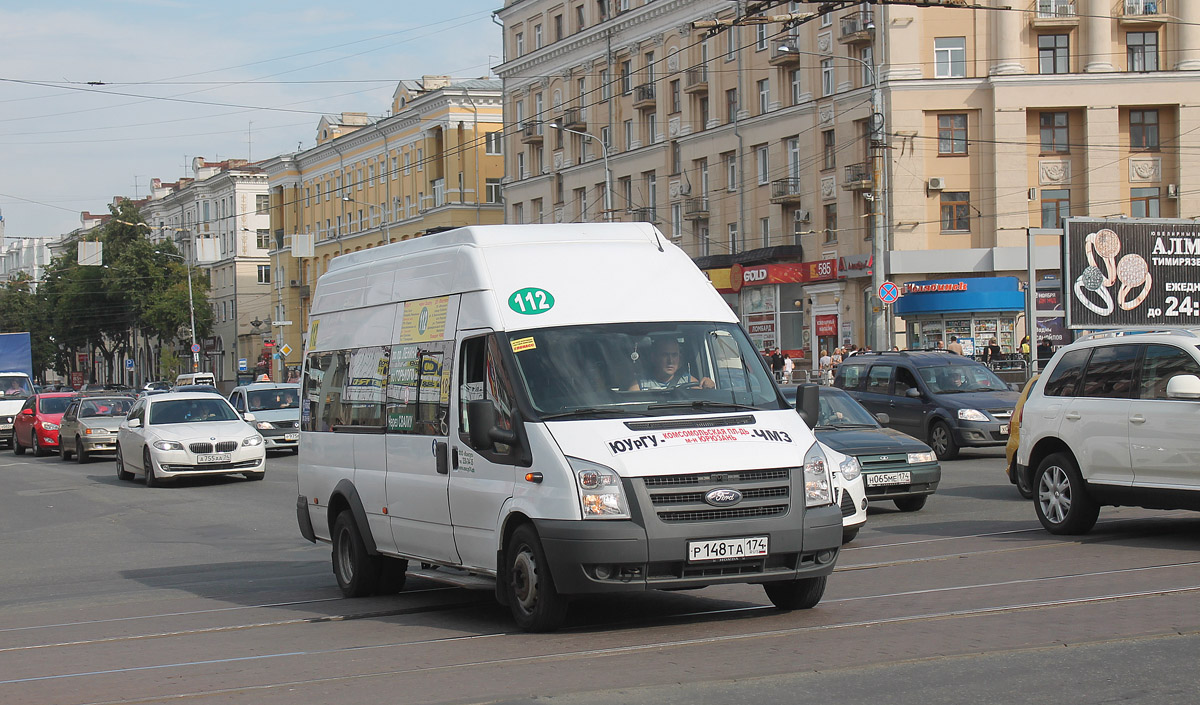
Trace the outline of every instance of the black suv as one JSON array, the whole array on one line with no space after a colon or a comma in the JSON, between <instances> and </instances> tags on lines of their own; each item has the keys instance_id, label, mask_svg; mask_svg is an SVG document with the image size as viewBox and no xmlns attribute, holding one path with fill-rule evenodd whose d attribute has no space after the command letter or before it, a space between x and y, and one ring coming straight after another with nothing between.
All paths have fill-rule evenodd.
<instances>
[{"instance_id":1,"label":"black suv","mask_svg":"<svg viewBox=\"0 0 1200 705\"><path fill-rule=\"evenodd\" d=\"M1010 420L1018 395L984 365L968 358L951 353L902 351L859 354L848 358L838 367L834 385L848 392L872 413L885 413L890 417L887 426L928 442L940 460L950 460L957 456L960 447L1004 446L1008 440Z\"/></svg>"}]
</instances>

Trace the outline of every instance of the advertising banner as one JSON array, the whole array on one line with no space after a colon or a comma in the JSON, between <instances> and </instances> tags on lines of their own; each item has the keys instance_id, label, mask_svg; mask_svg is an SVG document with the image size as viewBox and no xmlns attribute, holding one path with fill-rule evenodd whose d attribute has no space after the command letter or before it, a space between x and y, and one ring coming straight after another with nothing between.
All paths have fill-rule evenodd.
<instances>
[{"instance_id":1,"label":"advertising banner","mask_svg":"<svg viewBox=\"0 0 1200 705\"><path fill-rule=\"evenodd\" d=\"M1127 326L1188 327L1200 325L1200 223L1188 220L1068 218L1064 221L1063 256L1064 282L1068 328L1092 330Z\"/></svg>"}]
</instances>

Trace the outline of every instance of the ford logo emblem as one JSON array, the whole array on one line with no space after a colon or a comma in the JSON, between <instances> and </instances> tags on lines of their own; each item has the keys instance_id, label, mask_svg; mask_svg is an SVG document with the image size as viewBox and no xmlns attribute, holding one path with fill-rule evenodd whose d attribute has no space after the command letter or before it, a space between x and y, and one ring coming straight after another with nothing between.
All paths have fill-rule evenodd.
<instances>
[{"instance_id":1,"label":"ford logo emblem","mask_svg":"<svg viewBox=\"0 0 1200 705\"><path fill-rule=\"evenodd\" d=\"M736 489L724 488L719 488L707 492L704 496L704 501L712 506L725 507L736 505L742 501L743 497L742 493Z\"/></svg>"}]
</instances>

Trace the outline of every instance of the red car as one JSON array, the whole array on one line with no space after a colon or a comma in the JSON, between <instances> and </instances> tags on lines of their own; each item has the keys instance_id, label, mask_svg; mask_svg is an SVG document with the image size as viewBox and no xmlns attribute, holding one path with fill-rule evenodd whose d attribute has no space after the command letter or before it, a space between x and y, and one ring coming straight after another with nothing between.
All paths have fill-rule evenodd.
<instances>
[{"instance_id":1,"label":"red car","mask_svg":"<svg viewBox=\"0 0 1200 705\"><path fill-rule=\"evenodd\" d=\"M23 455L27 448L32 449L35 455L43 455L59 448L59 423L70 402L77 396L74 392L38 393L29 398L14 419L13 430L13 448L16 455Z\"/></svg>"}]
</instances>

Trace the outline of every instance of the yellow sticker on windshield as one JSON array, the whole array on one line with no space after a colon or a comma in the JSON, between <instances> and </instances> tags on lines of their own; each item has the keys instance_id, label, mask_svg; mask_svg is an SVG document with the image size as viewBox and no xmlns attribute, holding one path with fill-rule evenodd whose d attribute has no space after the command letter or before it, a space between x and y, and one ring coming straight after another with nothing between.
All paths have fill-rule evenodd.
<instances>
[{"instance_id":1,"label":"yellow sticker on windshield","mask_svg":"<svg viewBox=\"0 0 1200 705\"><path fill-rule=\"evenodd\" d=\"M512 351L516 353L528 350L536 349L536 344L533 337L528 337L511 341Z\"/></svg>"}]
</instances>

